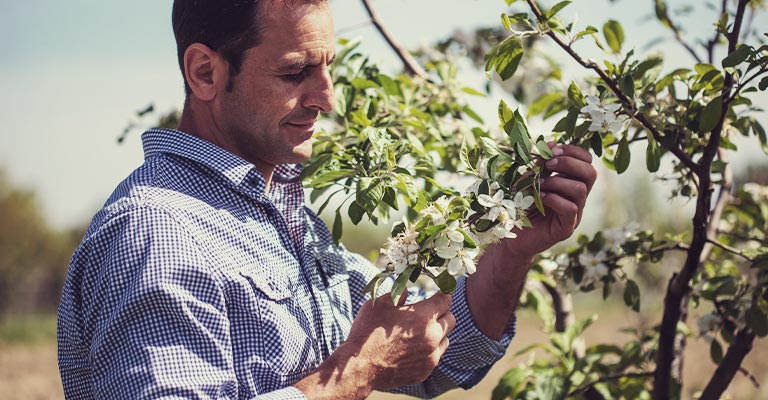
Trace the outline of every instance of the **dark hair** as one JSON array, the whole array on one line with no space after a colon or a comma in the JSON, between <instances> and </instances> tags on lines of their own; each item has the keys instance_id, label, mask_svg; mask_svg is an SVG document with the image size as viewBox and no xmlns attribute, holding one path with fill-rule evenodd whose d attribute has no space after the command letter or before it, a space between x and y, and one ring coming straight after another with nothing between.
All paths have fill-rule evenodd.
<instances>
[{"instance_id":1,"label":"dark hair","mask_svg":"<svg viewBox=\"0 0 768 400\"><path fill-rule=\"evenodd\" d=\"M178 60L185 86L185 91L188 96L192 91L187 81L184 68L184 53L189 46L195 43L202 43L217 52L228 62L230 77L237 75L240 71L243 60L243 55L246 50L259 44L261 30L259 20L262 2L267 0L174 0L172 14L172 22L174 34L176 39Z\"/></svg>"}]
</instances>

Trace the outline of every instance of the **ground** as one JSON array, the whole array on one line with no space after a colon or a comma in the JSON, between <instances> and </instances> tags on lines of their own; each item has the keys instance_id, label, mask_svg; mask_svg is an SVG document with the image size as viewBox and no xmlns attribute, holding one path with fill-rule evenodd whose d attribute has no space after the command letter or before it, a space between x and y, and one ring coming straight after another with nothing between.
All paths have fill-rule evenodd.
<instances>
[{"instance_id":1,"label":"ground","mask_svg":"<svg viewBox=\"0 0 768 400\"><path fill-rule=\"evenodd\" d=\"M32 340L6 339L0 339L0 397L7 400L23 399L43 400L64 398L58 373L55 339L51 334L51 317L47 317L48 321L42 329L42 333ZM492 390L499 378L509 367L518 365L520 360L511 359L514 350L540 339L542 334L538 330L539 322L529 315L521 314L518 335L513 342L508 355L494 367L480 384L469 391L454 390L440 397L441 400L489 399ZM748 357L744 366L755 375L758 382L764 383L760 389L756 389L743 375L737 376L729 389L729 398L749 400L768 399L768 342L764 339L755 343L755 349ZM686 398L692 398L693 391L701 389L715 367L709 358L708 346L701 341L692 340L687 351L685 376L687 389ZM620 342L622 336L619 332L619 328L634 318L632 312L622 308L610 312L602 312L601 317L587 332L587 342L592 344L596 341L611 342ZM384 400L407 399L407 396L376 393L370 399L375 400Z\"/></svg>"}]
</instances>

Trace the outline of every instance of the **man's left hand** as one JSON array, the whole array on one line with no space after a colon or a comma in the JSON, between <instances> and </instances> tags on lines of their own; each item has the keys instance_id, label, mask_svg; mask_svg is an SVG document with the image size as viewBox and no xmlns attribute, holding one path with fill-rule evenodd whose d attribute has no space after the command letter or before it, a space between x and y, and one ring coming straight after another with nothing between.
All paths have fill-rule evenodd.
<instances>
[{"instance_id":1,"label":"man's left hand","mask_svg":"<svg viewBox=\"0 0 768 400\"><path fill-rule=\"evenodd\" d=\"M546 211L546 215L541 215L537 210L529 215L533 227L517 230L518 237L504 242L505 249L513 255L522 259L528 259L572 235L581 220L587 196L591 190L597 176L597 170L591 165L592 157L588 151L573 145L556 145L549 143L555 157L545 162L546 168L552 171L553 175L542 179L541 186L542 202Z\"/></svg>"}]
</instances>

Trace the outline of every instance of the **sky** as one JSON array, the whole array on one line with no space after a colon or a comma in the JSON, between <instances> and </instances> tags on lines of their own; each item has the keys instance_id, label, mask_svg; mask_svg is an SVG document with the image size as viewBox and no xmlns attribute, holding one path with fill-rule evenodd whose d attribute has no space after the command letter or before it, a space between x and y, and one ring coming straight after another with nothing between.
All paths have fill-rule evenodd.
<instances>
[{"instance_id":1,"label":"sky","mask_svg":"<svg viewBox=\"0 0 768 400\"><path fill-rule=\"evenodd\" d=\"M0 50L0 168L4 169L14 184L33 190L37 193L46 217L56 227L70 227L85 224L100 207L118 183L143 161L139 132L133 132L121 146L116 139L138 110L152 102L160 112L180 108L183 101L183 86L177 64L175 46L170 21L171 0L134 0L127 2L96 0L0 0ZM478 26L500 25L499 16L508 9L504 0L375 0L374 4L381 18L397 39L409 48L431 43L459 29L468 31ZM656 22L649 20L652 1L622 0L611 3L605 0L577 0L560 14L567 19L578 18L578 25L600 25L609 18L618 19L624 26L629 46L641 48L658 37L667 38L655 49L664 53L668 65L690 60ZM345 37L362 37L362 50L387 70L399 69L399 62L371 25L359 0L331 0L337 30ZM672 7L699 4L686 19L690 34L696 36L710 30L714 15L701 1L671 1ZM466 72L468 86L482 87L485 76ZM755 21L755 26L768 26L768 20L764 14ZM492 115L497 97L487 100L488 115ZM597 57L598 53L584 47L585 55ZM768 104L764 95L758 101ZM566 71L577 71L572 64Z\"/></svg>"}]
</instances>

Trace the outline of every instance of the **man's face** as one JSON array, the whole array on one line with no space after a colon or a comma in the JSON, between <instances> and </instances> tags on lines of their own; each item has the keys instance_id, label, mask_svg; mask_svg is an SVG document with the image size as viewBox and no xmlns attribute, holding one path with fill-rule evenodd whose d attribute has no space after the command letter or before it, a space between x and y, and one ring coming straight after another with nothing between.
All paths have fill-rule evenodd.
<instances>
[{"instance_id":1,"label":"man's face","mask_svg":"<svg viewBox=\"0 0 768 400\"><path fill-rule=\"evenodd\" d=\"M214 115L221 137L217 140L224 147L259 167L269 167L284 163L301 163L310 157L315 123L319 113L331 111L333 103L333 86L328 67L335 54L332 15L327 4L298 6L291 9L269 2L262 14L263 31L260 44L246 51L240 73L233 77L231 90L220 92L221 98Z\"/></svg>"}]
</instances>

